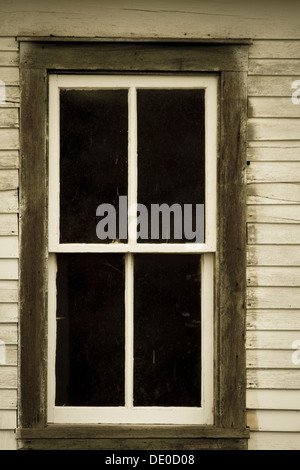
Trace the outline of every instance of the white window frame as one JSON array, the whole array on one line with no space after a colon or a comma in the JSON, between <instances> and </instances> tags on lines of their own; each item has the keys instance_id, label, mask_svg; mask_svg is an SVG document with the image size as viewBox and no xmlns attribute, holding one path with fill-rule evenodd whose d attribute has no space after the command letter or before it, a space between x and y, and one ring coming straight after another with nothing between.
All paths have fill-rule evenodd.
<instances>
[{"instance_id":1,"label":"white window frame","mask_svg":"<svg viewBox=\"0 0 300 470\"><path fill-rule=\"evenodd\" d=\"M65 423L164 424L213 424L214 408L213 392L214 336L214 269L216 246L216 221L217 207L216 203L217 129L217 103L218 77L213 75L76 75L50 74L49 79L49 216L48 325L48 423ZM128 135L128 208L128 227L135 227L136 214L137 194L137 145L136 90L142 88L166 88L205 89L205 243L137 243L136 230L128 230L128 243L106 244L59 243L59 162L60 148L59 97L60 89L128 89ZM77 407L55 406L55 364L56 342L56 253L125 253L125 407ZM192 253L201 255L201 290L202 380L202 407L133 407L133 293L134 253Z\"/></svg>"}]
</instances>

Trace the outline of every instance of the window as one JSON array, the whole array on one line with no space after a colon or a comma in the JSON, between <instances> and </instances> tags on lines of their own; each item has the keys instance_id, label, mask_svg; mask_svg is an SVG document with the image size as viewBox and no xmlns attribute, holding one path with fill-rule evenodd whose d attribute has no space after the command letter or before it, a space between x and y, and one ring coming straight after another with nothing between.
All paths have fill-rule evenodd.
<instances>
[{"instance_id":1,"label":"window","mask_svg":"<svg viewBox=\"0 0 300 470\"><path fill-rule=\"evenodd\" d=\"M217 77L185 77L163 76L82 76L50 75L49 178L49 343L48 421L59 422L213 424L213 281L216 226Z\"/></svg>"},{"instance_id":2,"label":"window","mask_svg":"<svg viewBox=\"0 0 300 470\"><path fill-rule=\"evenodd\" d=\"M164 448L215 448L246 448L248 435L245 416L245 285L246 277L245 170L248 44L146 44L29 40L20 38L21 89L20 252L20 406L18 437L26 448L73 448L77 446L101 448L110 440L110 448L133 438L136 448L154 448L162 438Z\"/></svg>"}]
</instances>

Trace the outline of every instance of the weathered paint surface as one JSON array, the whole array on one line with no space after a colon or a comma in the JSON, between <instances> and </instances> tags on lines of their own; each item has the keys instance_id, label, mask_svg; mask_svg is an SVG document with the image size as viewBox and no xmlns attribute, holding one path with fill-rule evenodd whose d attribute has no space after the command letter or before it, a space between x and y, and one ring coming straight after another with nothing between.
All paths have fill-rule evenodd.
<instances>
[{"instance_id":1,"label":"weathered paint surface","mask_svg":"<svg viewBox=\"0 0 300 470\"><path fill-rule=\"evenodd\" d=\"M18 310L18 224L19 210L18 199L19 177L19 52L15 36L65 36L140 39L197 39L201 30L201 38L253 38L249 56L248 93L248 112L247 221L248 225L247 312L247 399L248 423L252 432L249 444L250 449L300 449L300 372L299 367L300 315L299 271L300 265L300 236L299 227L300 211L300 107L295 82L300 79L300 51L299 2L283 2L275 9L265 2L259 2L260 8L254 3L239 10L237 2L154 1L150 3L137 0L129 2L117 1L61 2L54 0L49 10L49 1L3 1L0 6L1 29L0 46L0 333L0 339L5 345L5 364L0 363L0 449L16 449L15 435L17 402ZM64 446L72 445L65 440Z\"/></svg>"}]
</instances>

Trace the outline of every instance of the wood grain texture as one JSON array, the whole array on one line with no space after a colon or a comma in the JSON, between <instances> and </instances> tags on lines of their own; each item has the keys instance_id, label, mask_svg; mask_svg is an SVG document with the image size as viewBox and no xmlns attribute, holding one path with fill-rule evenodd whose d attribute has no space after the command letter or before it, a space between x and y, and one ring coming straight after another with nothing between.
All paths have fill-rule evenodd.
<instances>
[{"instance_id":1,"label":"wood grain texture","mask_svg":"<svg viewBox=\"0 0 300 470\"><path fill-rule=\"evenodd\" d=\"M268 369L266 370L251 370L249 369L247 373L247 384L248 388L271 389L283 389L299 390L300 386L300 370L289 369L273 370ZM284 426L282 426L282 423L278 423L278 427L277 430L284 430ZM251 429L254 430L253 426Z\"/></svg>"},{"instance_id":2,"label":"wood grain texture","mask_svg":"<svg viewBox=\"0 0 300 470\"><path fill-rule=\"evenodd\" d=\"M282 118L249 118L248 123L248 140L298 140L299 138L300 120L295 118L286 119Z\"/></svg>"},{"instance_id":3,"label":"wood grain texture","mask_svg":"<svg viewBox=\"0 0 300 470\"><path fill-rule=\"evenodd\" d=\"M300 267L255 267L247 267L247 286L277 286L279 287L281 286L300 287Z\"/></svg>"},{"instance_id":4,"label":"wood grain texture","mask_svg":"<svg viewBox=\"0 0 300 470\"><path fill-rule=\"evenodd\" d=\"M249 266L257 265L264 266L300 266L300 251L298 245L260 245L249 245L247 248L247 257Z\"/></svg>"},{"instance_id":5,"label":"wood grain texture","mask_svg":"<svg viewBox=\"0 0 300 470\"><path fill-rule=\"evenodd\" d=\"M249 50L249 57L252 58L280 59L289 59L287 58L296 59L300 59L300 41L296 40L285 40L285 41L273 39L274 40L255 40L251 46Z\"/></svg>"},{"instance_id":6,"label":"wood grain texture","mask_svg":"<svg viewBox=\"0 0 300 470\"><path fill-rule=\"evenodd\" d=\"M59 44L49 43L26 43L22 43L21 68L46 68L50 62L53 68L62 70L75 69L79 70L132 71L172 72L179 71L209 72L226 71L246 71L248 67L248 46L236 46L226 45L226 53L224 53L224 45L202 44L181 44L177 45L167 44L128 44L104 43L100 46L94 43L89 44L75 43L71 45L63 42ZM214 55L214 62L210 59ZM47 54L44 53L47 48Z\"/></svg>"},{"instance_id":7,"label":"wood grain texture","mask_svg":"<svg viewBox=\"0 0 300 470\"><path fill-rule=\"evenodd\" d=\"M254 409L295 410L299 410L300 396L300 390L286 390L282 389L272 390L268 390L251 389L247 391L247 409Z\"/></svg>"},{"instance_id":8,"label":"wood grain texture","mask_svg":"<svg viewBox=\"0 0 300 470\"><path fill-rule=\"evenodd\" d=\"M223 77L221 86L223 90L223 112L221 124L221 152L219 174L219 211L221 215L219 223L219 242L218 263L222 268L222 273L217 280L220 299L220 349L218 353L220 357L220 388L224 387L225 381L229 384L226 395L220 401L221 415L227 407L234 409L233 401L238 401L240 405L240 412L239 416L240 428L245 420L244 396L245 364L244 339L245 329L245 289L246 281L245 277L246 269L246 216L245 212L246 192L244 181L246 150L246 73L234 74L226 73ZM233 419L229 412L226 416L226 421L224 425L229 426ZM229 341L233 327L237 334L234 341ZM234 97L233 101L226 100L227 93ZM235 393L231 394L234 388ZM230 179L231 184L227 184Z\"/></svg>"},{"instance_id":9,"label":"wood grain texture","mask_svg":"<svg viewBox=\"0 0 300 470\"><path fill-rule=\"evenodd\" d=\"M248 76L248 96L275 97L287 97L291 99L293 91L296 91L292 87L295 80L299 80L297 76L285 74L284 76L275 76L270 72L267 76L259 75L252 75Z\"/></svg>"},{"instance_id":10,"label":"wood grain texture","mask_svg":"<svg viewBox=\"0 0 300 470\"><path fill-rule=\"evenodd\" d=\"M300 161L300 147L297 146L293 147L276 147L274 144L274 147L248 147L247 152L247 157L248 161Z\"/></svg>"},{"instance_id":11,"label":"wood grain texture","mask_svg":"<svg viewBox=\"0 0 300 470\"><path fill-rule=\"evenodd\" d=\"M248 235L247 239L249 244L263 244L276 245L280 244L287 245L299 245L300 235L300 224L278 224L248 223L247 230L248 228Z\"/></svg>"},{"instance_id":12,"label":"wood grain texture","mask_svg":"<svg viewBox=\"0 0 300 470\"><path fill-rule=\"evenodd\" d=\"M292 204L298 205L300 201L300 185L297 183L281 183L252 183L247 185L247 201L249 205L255 204L268 205L285 205Z\"/></svg>"},{"instance_id":13,"label":"wood grain texture","mask_svg":"<svg viewBox=\"0 0 300 470\"><path fill-rule=\"evenodd\" d=\"M248 205L247 210L247 221L255 223L261 223L294 224L300 224L300 205L260 205L256 205Z\"/></svg>"},{"instance_id":14,"label":"wood grain texture","mask_svg":"<svg viewBox=\"0 0 300 470\"><path fill-rule=\"evenodd\" d=\"M247 166L247 179L248 183L260 182L271 183L298 183L300 179L300 162L251 162L251 164Z\"/></svg>"},{"instance_id":15,"label":"wood grain texture","mask_svg":"<svg viewBox=\"0 0 300 470\"><path fill-rule=\"evenodd\" d=\"M21 180L20 205L22 229L20 240L20 329L22 333L20 343L21 357L20 372L21 376L20 389L21 404L20 409L20 423L25 426L35 423L40 426L45 424L46 416L45 400L46 386L46 369L45 365L46 349L46 326L47 304L45 287L47 283L46 263L47 255L47 230L46 225L47 215L46 176L47 172L46 161L46 106L47 86L46 73L40 69L36 71L28 71L22 70L21 77L23 84L21 99L21 123L23 130L21 137L22 152L21 157ZM24 360L22 353L28 355L30 351L35 351L30 360Z\"/></svg>"},{"instance_id":16,"label":"wood grain texture","mask_svg":"<svg viewBox=\"0 0 300 470\"><path fill-rule=\"evenodd\" d=\"M247 311L247 330L277 330L281 331L288 330L293 330L300 331L300 318L299 311L296 309L252 309Z\"/></svg>"},{"instance_id":17,"label":"wood grain texture","mask_svg":"<svg viewBox=\"0 0 300 470\"><path fill-rule=\"evenodd\" d=\"M276 118L300 118L300 106L293 103L291 97L250 97L248 101L248 116L251 118L267 117Z\"/></svg>"}]
</instances>

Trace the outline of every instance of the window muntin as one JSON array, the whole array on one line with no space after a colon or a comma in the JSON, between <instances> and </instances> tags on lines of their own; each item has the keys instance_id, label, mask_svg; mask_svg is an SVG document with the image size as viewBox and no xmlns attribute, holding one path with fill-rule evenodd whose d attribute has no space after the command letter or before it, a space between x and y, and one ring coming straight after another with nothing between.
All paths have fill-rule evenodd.
<instances>
[{"instance_id":1,"label":"window muntin","mask_svg":"<svg viewBox=\"0 0 300 470\"><path fill-rule=\"evenodd\" d=\"M216 98L217 80L214 76L206 77L88 76L64 76L52 75L50 79L50 102L49 125L50 136L49 195L49 276L49 378L48 410L50 422L104 422L175 423L188 424L211 423L213 402L212 398L213 330L213 270L216 233L215 225L216 211L216 131L217 123ZM59 253L81 254L86 253L94 254L117 253L124 254L125 269L124 288L125 318L124 337L125 335L124 384L125 406L120 405L116 408L112 406L55 406L55 339L59 321L55 319L57 286L55 282ZM97 243L79 240L66 243L60 237L60 187L58 183L60 179L60 145L61 139L59 122L60 98L66 91L71 93L73 90L88 93L94 90L109 94L126 91L128 100L128 240L117 240L119 243ZM202 243L181 243L164 243L162 239L157 243L137 243L136 209L138 200L138 125L137 99L140 90L151 95L152 91L197 90L202 99L204 105L205 124L202 129L205 134L205 182L200 174L202 193L205 186L205 237ZM190 256L196 258L199 266L198 277L201 281L201 296L196 303L201 305L197 322L201 321L201 370L199 406L177 406L149 399L146 406L134 406L134 372L135 368L134 349L138 343L135 339L136 331L134 324L134 304L137 298L135 277L138 277L139 256L156 256L149 253L174 253L178 257ZM152 349L152 365L156 360L156 352ZM123 162L127 162L123 151Z\"/></svg>"}]
</instances>

